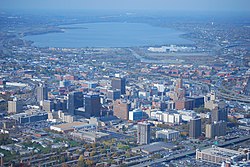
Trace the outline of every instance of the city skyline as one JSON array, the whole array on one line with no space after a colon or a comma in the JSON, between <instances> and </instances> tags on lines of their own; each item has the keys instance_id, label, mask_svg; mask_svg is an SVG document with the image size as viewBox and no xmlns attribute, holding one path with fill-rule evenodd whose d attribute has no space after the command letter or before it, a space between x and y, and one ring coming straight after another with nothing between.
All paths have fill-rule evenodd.
<instances>
[{"instance_id":1,"label":"city skyline","mask_svg":"<svg viewBox=\"0 0 250 167\"><path fill-rule=\"evenodd\" d=\"M35 0L0 0L0 63L0 167L15 166L56 166L69 167L114 166L128 167L167 166L250 166L250 33L250 0L174 0L90 0Z\"/></svg>"}]
</instances>

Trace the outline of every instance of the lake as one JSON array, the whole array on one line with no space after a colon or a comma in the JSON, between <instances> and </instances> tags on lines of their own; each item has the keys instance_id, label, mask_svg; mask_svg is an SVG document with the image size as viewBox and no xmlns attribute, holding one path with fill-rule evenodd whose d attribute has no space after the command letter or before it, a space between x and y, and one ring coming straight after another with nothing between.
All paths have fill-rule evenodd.
<instances>
[{"instance_id":1,"label":"lake","mask_svg":"<svg viewBox=\"0 0 250 167\"><path fill-rule=\"evenodd\" d=\"M184 33L172 29L160 27L152 26L148 24L138 23L122 23L107 22L103 23L95 23L77 24L62 26L61 27L64 31L64 33L51 33L36 35L25 36L24 39L33 41L35 46L44 47L66 47L70 48L93 47L127 47L160 45L175 44L192 44L192 42L179 36Z\"/></svg>"}]
</instances>

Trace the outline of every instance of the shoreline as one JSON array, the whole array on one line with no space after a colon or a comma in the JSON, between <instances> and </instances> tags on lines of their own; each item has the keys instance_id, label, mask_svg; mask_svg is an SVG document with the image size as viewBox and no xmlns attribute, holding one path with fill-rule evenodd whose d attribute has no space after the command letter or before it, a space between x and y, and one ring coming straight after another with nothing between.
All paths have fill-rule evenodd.
<instances>
[{"instance_id":1,"label":"shoreline","mask_svg":"<svg viewBox=\"0 0 250 167\"><path fill-rule=\"evenodd\" d=\"M195 41L194 41L190 38L183 37L189 34L189 32L183 32L170 27L163 26L159 26L153 25L147 23L143 23L137 22L139 23L121 22L95 22L93 23L80 23L64 24L58 25L51 30L48 31L44 30L41 32L26 32L23 36L23 40L30 41L34 42L33 43L32 45L36 47L47 48L45 47L64 48L123 48L142 47L153 47L170 45L185 46L193 46L195 45ZM154 27L159 28L168 29L172 31L175 31L176 37L184 41L180 42L164 42L160 44L145 44L147 45L141 44L137 44L129 46L122 46L124 44L121 44L121 46L43 46L38 44L36 44L35 40L25 38L25 37L39 35L44 35L54 33L65 33L65 30L70 29L68 30L81 29L90 29L86 27L85 28L84 24L109 24L107 23L112 23L123 24L121 23L130 24L143 24ZM73 26L76 25L80 26L81 27ZM170 36L172 35L171 33Z\"/></svg>"}]
</instances>

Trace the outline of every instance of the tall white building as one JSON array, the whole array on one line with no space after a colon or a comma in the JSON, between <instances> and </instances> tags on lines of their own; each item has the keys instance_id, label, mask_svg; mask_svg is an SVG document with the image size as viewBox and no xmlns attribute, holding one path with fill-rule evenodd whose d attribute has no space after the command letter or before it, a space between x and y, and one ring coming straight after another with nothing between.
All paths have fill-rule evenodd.
<instances>
[{"instance_id":1,"label":"tall white building","mask_svg":"<svg viewBox=\"0 0 250 167\"><path fill-rule=\"evenodd\" d=\"M163 121L163 112L161 111L157 111L155 112L151 112L151 118L156 119L159 121Z\"/></svg>"},{"instance_id":2,"label":"tall white building","mask_svg":"<svg viewBox=\"0 0 250 167\"><path fill-rule=\"evenodd\" d=\"M13 101L8 101L8 113L14 113L14 114L18 113L22 111L22 106L23 108L22 103L22 102L17 100L17 98L14 98Z\"/></svg>"},{"instance_id":3,"label":"tall white building","mask_svg":"<svg viewBox=\"0 0 250 167\"><path fill-rule=\"evenodd\" d=\"M37 102L39 103L44 100L48 100L48 91L47 86L40 83L38 87L37 88Z\"/></svg>"},{"instance_id":4,"label":"tall white building","mask_svg":"<svg viewBox=\"0 0 250 167\"><path fill-rule=\"evenodd\" d=\"M176 113L174 113L164 112L163 115L163 122L167 123L180 124L181 122L181 118L180 114Z\"/></svg>"}]
</instances>

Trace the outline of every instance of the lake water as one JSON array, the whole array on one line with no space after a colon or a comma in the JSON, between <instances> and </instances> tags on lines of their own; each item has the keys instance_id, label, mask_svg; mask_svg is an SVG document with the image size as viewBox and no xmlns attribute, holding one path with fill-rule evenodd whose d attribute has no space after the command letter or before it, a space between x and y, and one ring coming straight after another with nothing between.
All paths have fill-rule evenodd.
<instances>
[{"instance_id":1,"label":"lake water","mask_svg":"<svg viewBox=\"0 0 250 167\"><path fill-rule=\"evenodd\" d=\"M147 24L135 23L116 23L110 22L108 23L97 23L77 24L64 26L60 26L66 31L63 33L50 33L38 35L33 35L24 37L24 39L34 41L34 45L42 47L68 47L72 48L89 47L123 47L146 46L158 45L171 44L191 44L192 42L188 40L181 38L180 35L184 33L172 29L152 26Z\"/></svg>"}]
</instances>

